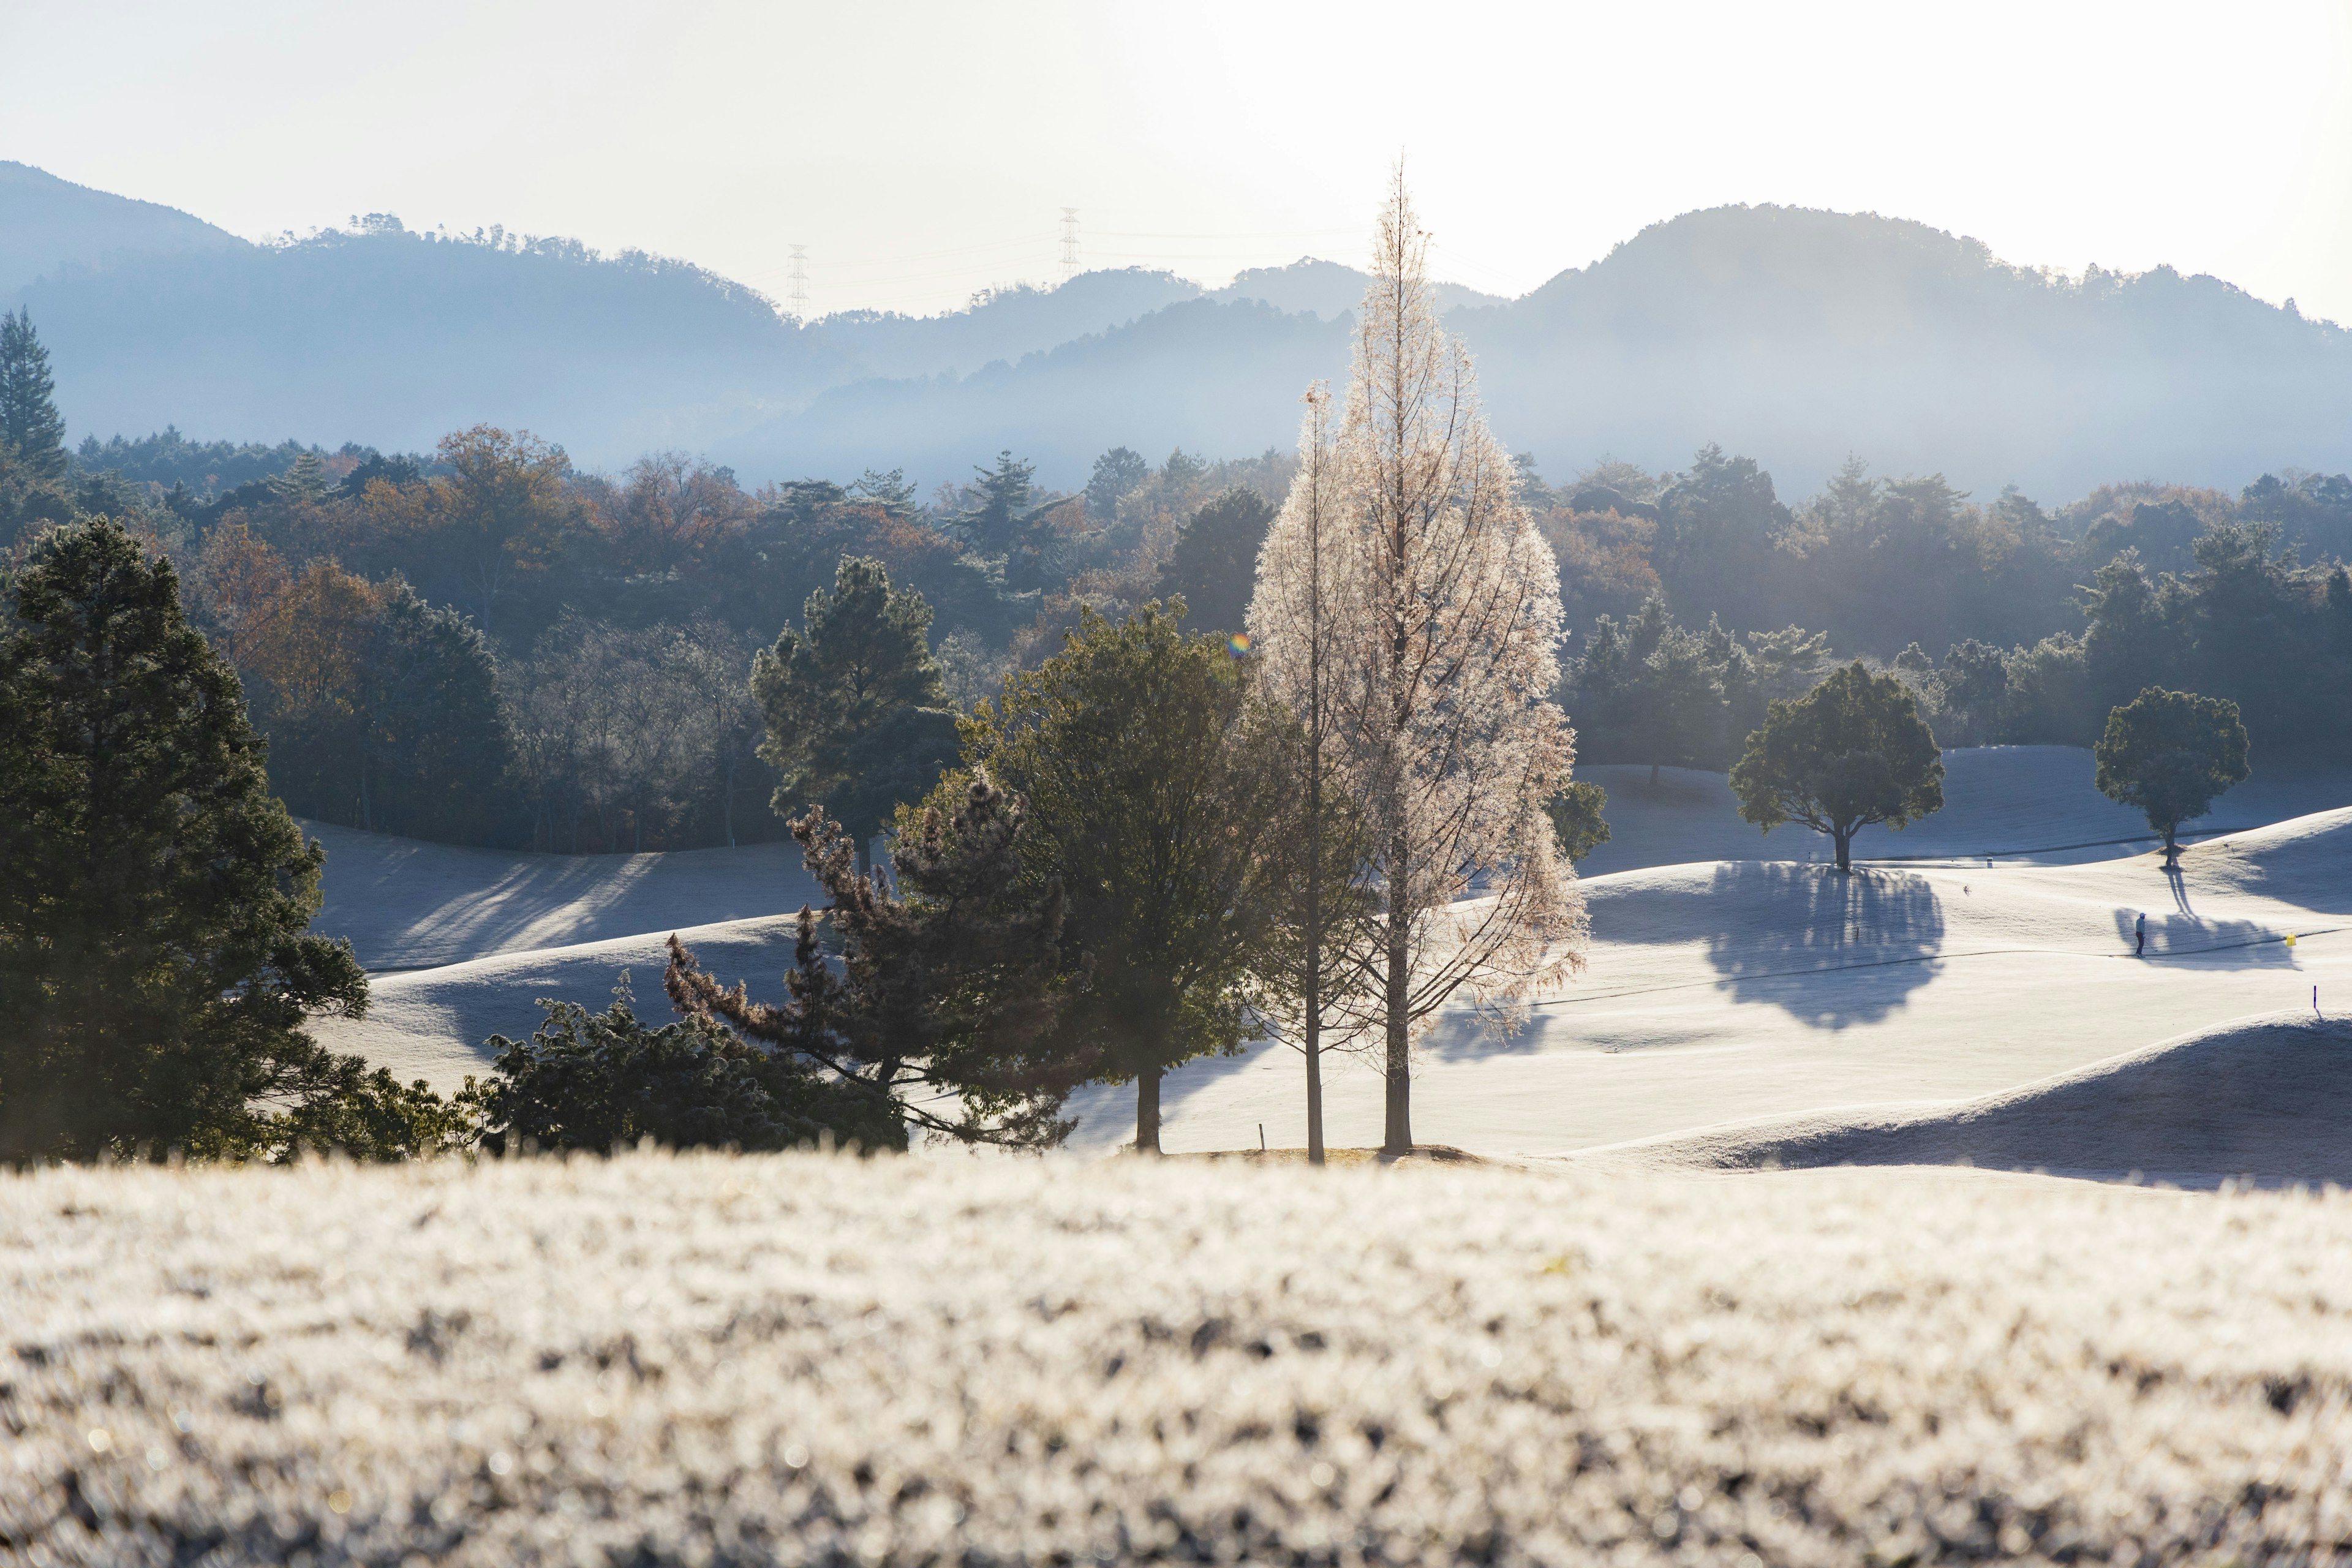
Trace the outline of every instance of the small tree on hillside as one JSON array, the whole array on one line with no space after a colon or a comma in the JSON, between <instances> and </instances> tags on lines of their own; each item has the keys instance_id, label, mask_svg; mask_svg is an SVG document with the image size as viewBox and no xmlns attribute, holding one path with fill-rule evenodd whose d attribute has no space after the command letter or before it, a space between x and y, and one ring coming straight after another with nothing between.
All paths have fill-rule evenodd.
<instances>
[{"instance_id":1,"label":"small tree on hillside","mask_svg":"<svg viewBox=\"0 0 2352 1568\"><path fill-rule=\"evenodd\" d=\"M1785 822L1796 821L1833 837L1838 871L1849 872L1853 837L1864 825L1883 824L1896 829L1942 808L1943 764L1933 734L1918 712L1916 699L1895 676L1873 674L1859 661L1834 672L1801 700L1772 701L1763 726L1753 732L1728 778L1744 818L1768 832Z\"/></svg>"},{"instance_id":2,"label":"small tree on hillside","mask_svg":"<svg viewBox=\"0 0 2352 1568\"><path fill-rule=\"evenodd\" d=\"M1019 856L1024 885L1059 884L1070 902L1063 942L1065 971L1080 977L1060 1026L1077 1049L1099 1053L1103 1078L1138 1083L1136 1148L1159 1151L1160 1081L1165 1071L1201 1055L1232 1051L1258 1034L1257 1005L1265 990L1287 979L1269 963L1268 856L1282 812L1279 781L1263 755L1237 742L1245 699L1244 676L1220 638L1180 632L1181 602L1166 610L1151 603L1117 627L1088 608L1060 655L1008 680L1003 692L963 721L965 759L1027 803Z\"/></svg>"},{"instance_id":3,"label":"small tree on hillside","mask_svg":"<svg viewBox=\"0 0 2352 1568\"><path fill-rule=\"evenodd\" d=\"M419 1152L458 1134L439 1100L319 1047L301 1029L311 1014L359 1015L367 1004L367 982L347 944L308 934L324 856L271 796L236 674L183 618L177 576L114 522L103 519L49 533L9 589L10 619L0 625L0 1162L89 1158L144 1144L232 1157L278 1153L299 1136L344 1141L366 1156Z\"/></svg>"},{"instance_id":4,"label":"small tree on hillside","mask_svg":"<svg viewBox=\"0 0 2352 1568\"><path fill-rule=\"evenodd\" d=\"M781 773L773 807L789 819L814 803L853 834L860 873L870 869L870 842L899 804L919 799L956 756L953 723L942 679L926 641L933 613L919 594L894 589L880 562L845 556L836 566L835 588L810 594L799 631L788 626L753 662L751 689L766 721L767 736L759 752Z\"/></svg>"},{"instance_id":5,"label":"small tree on hillside","mask_svg":"<svg viewBox=\"0 0 2352 1568\"><path fill-rule=\"evenodd\" d=\"M2142 810L2151 828L2164 836L2166 870L2178 867L2178 826L2207 812L2215 798L2249 776L2248 737L2236 702L2147 686L2130 703L2112 709L2095 751L2097 787L2110 798Z\"/></svg>"}]
</instances>

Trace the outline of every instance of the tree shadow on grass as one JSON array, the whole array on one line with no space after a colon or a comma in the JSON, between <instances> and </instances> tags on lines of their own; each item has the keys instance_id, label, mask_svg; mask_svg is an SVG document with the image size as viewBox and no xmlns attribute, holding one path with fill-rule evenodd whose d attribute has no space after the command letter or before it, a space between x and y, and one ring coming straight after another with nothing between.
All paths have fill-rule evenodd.
<instances>
[{"instance_id":1,"label":"tree shadow on grass","mask_svg":"<svg viewBox=\"0 0 2352 1568\"><path fill-rule=\"evenodd\" d=\"M2171 913L2147 910L2146 960L2200 959L2207 967L2295 969L2295 952L2284 943L2285 931L2252 921L2208 919L2197 914L2177 872L2169 874L2175 908ZM2120 950L2129 956L2135 946L2135 921L2140 910L2120 907L2113 915Z\"/></svg>"},{"instance_id":2,"label":"tree shadow on grass","mask_svg":"<svg viewBox=\"0 0 2352 1568\"><path fill-rule=\"evenodd\" d=\"M1720 919L1706 937L1707 957L1736 1001L1776 1005L1810 1026L1836 1029L1856 1022L1876 1022L1907 1004L1909 995L1933 977L1946 926L1938 897L1927 879L1901 871L1863 868L1843 877L1832 868L1773 862L1727 862L1717 868L1710 892Z\"/></svg>"}]
</instances>

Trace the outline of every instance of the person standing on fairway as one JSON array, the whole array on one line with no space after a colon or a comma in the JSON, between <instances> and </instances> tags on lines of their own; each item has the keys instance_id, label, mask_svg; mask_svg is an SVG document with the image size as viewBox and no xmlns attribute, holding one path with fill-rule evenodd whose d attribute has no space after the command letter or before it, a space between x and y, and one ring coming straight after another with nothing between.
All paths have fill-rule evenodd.
<instances>
[{"instance_id":1,"label":"person standing on fairway","mask_svg":"<svg viewBox=\"0 0 2352 1568\"><path fill-rule=\"evenodd\" d=\"M2144 957L2146 936L2146 919L2144 911L2137 913L2136 920L2136 957Z\"/></svg>"}]
</instances>

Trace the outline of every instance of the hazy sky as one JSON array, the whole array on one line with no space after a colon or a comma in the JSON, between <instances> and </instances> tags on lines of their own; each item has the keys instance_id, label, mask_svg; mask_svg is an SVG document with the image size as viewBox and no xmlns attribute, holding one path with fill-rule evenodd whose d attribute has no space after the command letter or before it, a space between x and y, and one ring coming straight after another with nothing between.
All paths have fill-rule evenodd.
<instances>
[{"instance_id":1,"label":"hazy sky","mask_svg":"<svg viewBox=\"0 0 2352 1568\"><path fill-rule=\"evenodd\" d=\"M1446 277L1510 295L1597 258L1646 224L1702 205L1771 202L1899 215L1981 238L2006 259L2060 268L2179 266L2352 323L2352 3L1756 5L1428 4L940 4L414 0L377 6L289 0L0 0L0 153L90 185L172 205L254 237L388 210L415 227L490 225L684 257L783 297L790 245L808 247L811 308L946 309L987 284L1057 277L1059 209L1077 207L1086 265L1163 265L1207 280L1307 253L1359 260L1386 163L1403 150Z\"/></svg>"}]
</instances>

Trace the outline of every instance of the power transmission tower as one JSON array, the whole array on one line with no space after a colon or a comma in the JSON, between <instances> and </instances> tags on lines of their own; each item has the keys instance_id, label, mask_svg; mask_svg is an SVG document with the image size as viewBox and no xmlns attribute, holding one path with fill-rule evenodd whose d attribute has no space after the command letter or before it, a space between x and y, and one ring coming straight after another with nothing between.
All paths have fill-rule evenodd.
<instances>
[{"instance_id":1,"label":"power transmission tower","mask_svg":"<svg viewBox=\"0 0 2352 1568\"><path fill-rule=\"evenodd\" d=\"M1062 279L1066 283L1074 278L1080 269L1077 208L1062 207L1061 232L1061 258L1060 262Z\"/></svg>"},{"instance_id":2,"label":"power transmission tower","mask_svg":"<svg viewBox=\"0 0 2352 1568\"><path fill-rule=\"evenodd\" d=\"M795 319L806 321L808 294L807 289L806 247L793 244L791 247L788 300L790 310Z\"/></svg>"}]
</instances>

